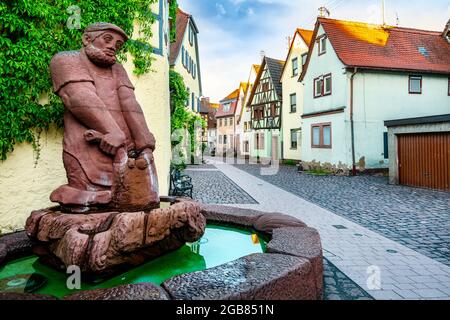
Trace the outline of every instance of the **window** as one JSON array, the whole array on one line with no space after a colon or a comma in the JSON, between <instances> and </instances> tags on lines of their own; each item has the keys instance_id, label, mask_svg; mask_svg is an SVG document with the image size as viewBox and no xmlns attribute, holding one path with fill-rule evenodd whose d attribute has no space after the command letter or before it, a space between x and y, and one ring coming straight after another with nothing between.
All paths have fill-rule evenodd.
<instances>
[{"instance_id":1,"label":"window","mask_svg":"<svg viewBox=\"0 0 450 320\"><path fill-rule=\"evenodd\" d=\"M188 35L189 37L189 42L191 46L193 45L194 37L194 33L190 25L189 27Z\"/></svg>"},{"instance_id":2,"label":"window","mask_svg":"<svg viewBox=\"0 0 450 320\"><path fill-rule=\"evenodd\" d=\"M224 126L227 126L227 118L222 119L224 120Z\"/></svg>"},{"instance_id":3,"label":"window","mask_svg":"<svg viewBox=\"0 0 450 320\"><path fill-rule=\"evenodd\" d=\"M322 55L326 53L327 39L326 35L325 34L324 36L320 37L318 41L318 45L319 49L318 51L319 55Z\"/></svg>"},{"instance_id":4,"label":"window","mask_svg":"<svg viewBox=\"0 0 450 320\"><path fill-rule=\"evenodd\" d=\"M183 45L182 48L182 65L185 66L185 50Z\"/></svg>"},{"instance_id":5,"label":"window","mask_svg":"<svg viewBox=\"0 0 450 320\"><path fill-rule=\"evenodd\" d=\"M319 78L314 79L314 98L320 97L322 96L323 86L323 79L319 77Z\"/></svg>"},{"instance_id":6,"label":"window","mask_svg":"<svg viewBox=\"0 0 450 320\"><path fill-rule=\"evenodd\" d=\"M422 92L422 76L409 76L409 93L412 94L421 94Z\"/></svg>"},{"instance_id":7,"label":"window","mask_svg":"<svg viewBox=\"0 0 450 320\"><path fill-rule=\"evenodd\" d=\"M295 113L296 111L296 95L295 93L290 95L290 111L291 113Z\"/></svg>"},{"instance_id":8,"label":"window","mask_svg":"<svg viewBox=\"0 0 450 320\"><path fill-rule=\"evenodd\" d=\"M193 63L192 75L195 80L196 77L196 65L197 64Z\"/></svg>"},{"instance_id":9,"label":"window","mask_svg":"<svg viewBox=\"0 0 450 320\"><path fill-rule=\"evenodd\" d=\"M195 107L195 94L193 91L191 95L192 101L192 105L191 106L193 111Z\"/></svg>"},{"instance_id":10,"label":"window","mask_svg":"<svg viewBox=\"0 0 450 320\"><path fill-rule=\"evenodd\" d=\"M221 127L222 125L222 119L220 118L218 122L219 125L217 126Z\"/></svg>"},{"instance_id":11,"label":"window","mask_svg":"<svg viewBox=\"0 0 450 320\"><path fill-rule=\"evenodd\" d=\"M329 123L325 123L321 124L315 124L311 126L311 144L312 148L331 148L332 144L331 128L331 124Z\"/></svg>"},{"instance_id":12,"label":"window","mask_svg":"<svg viewBox=\"0 0 450 320\"><path fill-rule=\"evenodd\" d=\"M227 143L227 135L224 135L223 138L223 144L226 145Z\"/></svg>"},{"instance_id":13,"label":"window","mask_svg":"<svg viewBox=\"0 0 450 320\"><path fill-rule=\"evenodd\" d=\"M302 65L303 67L306 63L308 55L306 52L305 54L304 54L300 57L302 57Z\"/></svg>"},{"instance_id":14,"label":"window","mask_svg":"<svg viewBox=\"0 0 450 320\"><path fill-rule=\"evenodd\" d=\"M276 103L272 103L270 107L271 107L270 112L271 117L274 118L276 115Z\"/></svg>"},{"instance_id":15,"label":"window","mask_svg":"<svg viewBox=\"0 0 450 320\"><path fill-rule=\"evenodd\" d=\"M332 75L330 74L326 74L328 75L321 76L315 79L314 80L314 98L316 98L331 95L332 93Z\"/></svg>"},{"instance_id":16,"label":"window","mask_svg":"<svg viewBox=\"0 0 450 320\"><path fill-rule=\"evenodd\" d=\"M331 74L324 76L324 82L323 95L331 95L332 91L332 78Z\"/></svg>"},{"instance_id":17,"label":"window","mask_svg":"<svg viewBox=\"0 0 450 320\"><path fill-rule=\"evenodd\" d=\"M232 104L228 103L224 105L223 110L225 112L229 112L231 107L231 105Z\"/></svg>"},{"instance_id":18,"label":"window","mask_svg":"<svg viewBox=\"0 0 450 320\"><path fill-rule=\"evenodd\" d=\"M448 79L448 96L450 96L450 76Z\"/></svg>"},{"instance_id":19,"label":"window","mask_svg":"<svg viewBox=\"0 0 450 320\"><path fill-rule=\"evenodd\" d=\"M297 57L293 59L292 60L292 76L297 76L298 74L298 59Z\"/></svg>"},{"instance_id":20,"label":"window","mask_svg":"<svg viewBox=\"0 0 450 320\"><path fill-rule=\"evenodd\" d=\"M262 86L262 91L265 92L269 91L269 83L267 82L265 83L263 83Z\"/></svg>"},{"instance_id":21,"label":"window","mask_svg":"<svg viewBox=\"0 0 450 320\"><path fill-rule=\"evenodd\" d=\"M244 152L247 153L249 152L249 141L244 141L243 145L244 149Z\"/></svg>"},{"instance_id":22,"label":"window","mask_svg":"<svg viewBox=\"0 0 450 320\"><path fill-rule=\"evenodd\" d=\"M223 140L222 135L219 135L219 144L222 144Z\"/></svg>"},{"instance_id":23,"label":"window","mask_svg":"<svg viewBox=\"0 0 450 320\"><path fill-rule=\"evenodd\" d=\"M232 118L230 118L230 125L233 125L234 121L234 119Z\"/></svg>"},{"instance_id":24,"label":"window","mask_svg":"<svg viewBox=\"0 0 450 320\"><path fill-rule=\"evenodd\" d=\"M291 149L297 149L297 143L298 139L297 130L295 129L291 129Z\"/></svg>"},{"instance_id":25,"label":"window","mask_svg":"<svg viewBox=\"0 0 450 320\"><path fill-rule=\"evenodd\" d=\"M264 133L255 133L255 150L264 150Z\"/></svg>"}]
</instances>

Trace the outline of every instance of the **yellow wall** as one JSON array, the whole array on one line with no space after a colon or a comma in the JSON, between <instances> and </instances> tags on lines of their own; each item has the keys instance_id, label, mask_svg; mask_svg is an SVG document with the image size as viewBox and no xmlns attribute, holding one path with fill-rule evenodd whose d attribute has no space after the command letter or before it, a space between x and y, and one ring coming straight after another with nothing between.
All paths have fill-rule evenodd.
<instances>
[{"instance_id":1,"label":"yellow wall","mask_svg":"<svg viewBox=\"0 0 450 320\"><path fill-rule=\"evenodd\" d=\"M298 80L299 76L302 71L302 60L301 55L308 51L308 47L298 33L296 33L293 42L292 48L286 61L286 65L281 79L283 90L282 123L283 154L283 159L297 160L301 160L301 131L298 131L297 136L297 149L291 149L291 129L299 129L301 126L301 116L303 113L303 96L304 92L303 85ZM297 99L296 112L292 113L290 111L290 95L296 93ZM298 60L298 76L292 76L292 61L296 56Z\"/></svg>"},{"instance_id":2,"label":"yellow wall","mask_svg":"<svg viewBox=\"0 0 450 320\"><path fill-rule=\"evenodd\" d=\"M32 211L54 205L49 200L50 193L59 186L67 182L62 161L62 131L53 128L41 136L41 155L35 168L35 159L31 145L25 144L16 145L15 149L4 162L0 162L0 233L7 233L23 229L26 220ZM129 76L136 89L135 93L144 113L148 124L156 139L155 159L159 180L160 195L167 195L169 184L169 170L171 154L170 131L169 82L169 66L167 58L167 48L164 48L164 57L156 55L151 68L156 71L137 78L133 73L132 58L128 56L128 62L124 64Z\"/></svg>"}]
</instances>

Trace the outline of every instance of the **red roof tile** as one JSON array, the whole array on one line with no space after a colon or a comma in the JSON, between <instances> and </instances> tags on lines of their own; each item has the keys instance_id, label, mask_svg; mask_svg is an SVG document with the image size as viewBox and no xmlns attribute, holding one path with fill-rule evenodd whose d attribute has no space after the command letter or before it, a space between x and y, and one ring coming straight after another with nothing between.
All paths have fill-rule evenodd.
<instances>
[{"instance_id":1,"label":"red roof tile","mask_svg":"<svg viewBox=\"0 0 450 320\"><path fill-rule=\"evenodd\" d=\"M379 25L322 18L318 18L318 22L322 25L332 45L341 61L347 66L380 69L393 69L400 70L450 74L450 45L440 32L397 27L383 27Z\"/></svg>"},{"instance_id":2,"label":"red roof tile","mask_svg":"<svg viewBox=\"0 0 450 320\"><path fill-rule=\"evenodd\" d=\"M314 31L312 30L307 30L298 28L297 31L308 46L309 46L312 40L313 35Z\"/></svg>"},{"instance_id":3,"label":"red roof tile","mask_svg":"<svg viewBox=\"0 0 450 320\"><path fill-rule=\"evenodd\" d=\"M216 114L216 118L221 117L229 116L233 116L235 114L237 103L237 99L239 95L240 91L240 89L236 89L226 97L222 99ZM228 101L232 100L230 110L225 112L224 109L224 104L221 102L230 102Z\"/></svg>"},{"instance_id":4,"label":"red roof tile","mask_svg":"<svg viewBox=\"0 0 450 320\"><path fill-rule=\"evenodd\" d=\"M232 100L230 99L236 99L239 95L240 90L239 88L235 90L226 97L220 101Z\"/></svg>"},{"instance_id":5,"label":"red roof tile","mask_svg":"<svg viewBox=\"0 0 450 320\"><path fill-rule=\"evenodd\" d=\"M170 46L170 66L174 65L177 58L181 49L184 36L186 29L187 26L189 21L190 15L184 12L180 9L179 8L177 12L176 23L176 38L175 42L171 43Z\"/></svg>"}]
</instances>

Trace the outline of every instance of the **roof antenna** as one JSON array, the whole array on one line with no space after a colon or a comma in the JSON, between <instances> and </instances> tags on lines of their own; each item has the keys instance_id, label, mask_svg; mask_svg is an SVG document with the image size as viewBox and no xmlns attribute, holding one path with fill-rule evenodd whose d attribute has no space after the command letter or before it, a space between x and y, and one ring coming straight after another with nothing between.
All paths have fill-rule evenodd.
<instances>
[{"instance_id":1,"label":"roof antenna","mask_svg":"<svg viewBox=\"0 0 450 320\"><path fill-rule=\"evenodd\" d=\"M324 6L322 6L318 9L319 13L319 17L323 18L327 18L330 17L330 11Z\"/></svg>"},{"instance_id":2,"label":"roof antenna","mask_svg":"<svg viewBox=\"0 0 450 320\"><path fill-rule=\"evenodd\" d=\"M385 0L383 0L381 1L381 5L382 21L382 26L384 27L386 26L385 19Z\"/></svg>"},{"instance_id":3,"label":"roof antenna","mask_svg":"<svg viewBox=\"0 0 450 320\"><path fill-rule=\"evenodd\" d=\"M286 38L287 44L287 49L289 50L291 45L292 39L292 37L291 36L287 36Z\"/></svg>"},{"instance_id":4,"label":"roof antenna","mask_svg":"<svg viewBox=\"0 0 450 320\"><path fill-rule=\"evenodd\" d=\"M261 49L260 54L261 59L265 59L264 58L266 55L265 51L263 49L262 51Z\"/></svg>"},{"instance_id":5,"label":"roof antenna","mask_svg":"<svg viewBox=\"0 0 450 320\"><path fill-rule=\"evenodd\" d=\"M396 14L396 26L398 27L400 23L398 12L394 13Z\"/></svg>"}]
</instances>

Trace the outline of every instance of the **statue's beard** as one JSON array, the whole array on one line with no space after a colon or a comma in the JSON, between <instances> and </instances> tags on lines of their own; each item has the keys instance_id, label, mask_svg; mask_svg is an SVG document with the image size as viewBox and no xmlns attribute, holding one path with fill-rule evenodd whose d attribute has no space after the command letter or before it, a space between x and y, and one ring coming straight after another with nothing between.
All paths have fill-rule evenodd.
<instances>
[{"instance_id":1,"label":"statue's beard","mask_svg":"<svg viewBox=\"0 0 450 320\"><path fill-rule=\"evenodd\" d=\"M95 64L102 67L109 67L116 63L116 56L114 55L108 55L100 49L96 47L92 44L88 44L85 48L86 55L88 56L89 60L93 62Z\"/></svg>"}]
</instances>

